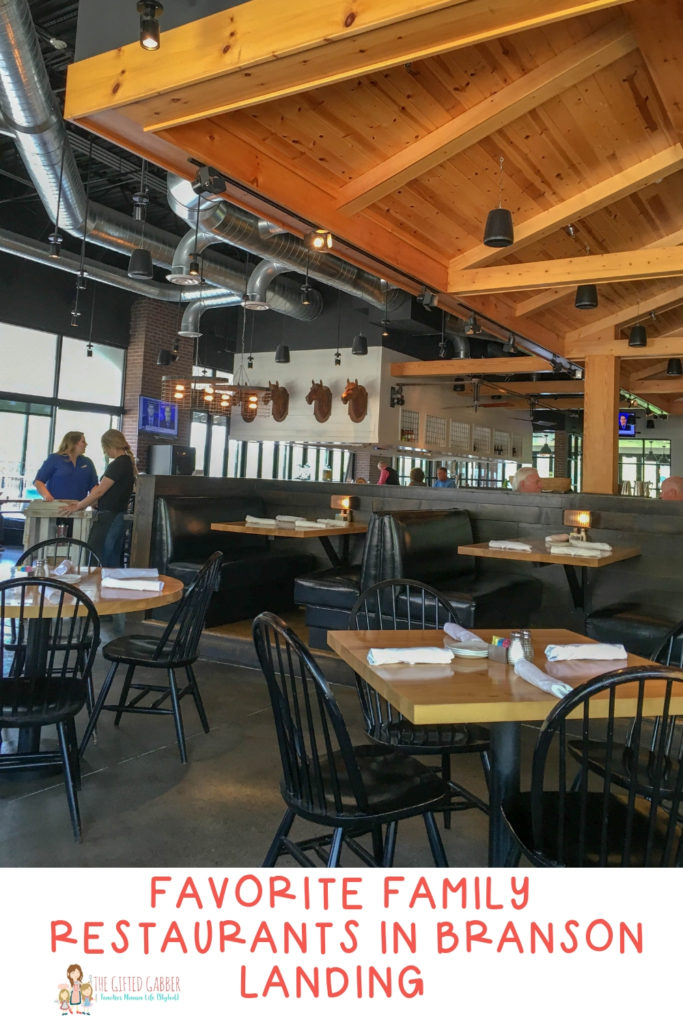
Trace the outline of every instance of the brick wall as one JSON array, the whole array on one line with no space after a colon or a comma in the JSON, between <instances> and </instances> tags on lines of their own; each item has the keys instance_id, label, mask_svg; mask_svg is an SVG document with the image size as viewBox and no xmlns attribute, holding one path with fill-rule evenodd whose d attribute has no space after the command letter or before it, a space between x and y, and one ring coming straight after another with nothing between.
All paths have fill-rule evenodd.
<instances>
[{"instance_id":1,"label":"brick wall","mask_svg":"<svg viewBox=\"0 0 683 1024\"><path fill-rule=\"evenodd\" d=\"M151 443L169 443L169 438L138 432L138 400L140 395L156 398L161 398L161 382L163 376L188 376L192 373L194 341L190 339L180 339L180 351L178 360L169 366L157 367L157 359L160 348L172 349L176 338L178 312L176 304L141 298L134 303L131 312L130 339L127 355L124 401L123 432L137 458L139 469L145 473L147 469L147 453ZM191 411L181 409L179 415L179 429L177 444L189 444Z\"/></svg>"}]
</instances>

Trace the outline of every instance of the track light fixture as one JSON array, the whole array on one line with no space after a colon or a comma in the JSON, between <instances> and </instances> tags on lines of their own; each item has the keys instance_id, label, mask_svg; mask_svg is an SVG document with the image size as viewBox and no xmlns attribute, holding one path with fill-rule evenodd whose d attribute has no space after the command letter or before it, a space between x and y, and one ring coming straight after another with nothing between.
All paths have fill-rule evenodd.
<instances>
[{"instance_id":1,"label":"track light fixture","mask_svg":"<svg viewBox=\"0 0 683 1024\"><path fill-rule=\"evenodd\" d=\"M368 344L367 337L361 333L358 333L354 338L352 344L352 355L357 356L366 356L368 353Z\"/></svg>"},{"instance_id":2,"label":"track light fixture","mask_svg":"<svg viewBox=\"0 0 683 1024\"><path fill-rule=\"evenodd\" d=\"M316 251L320 251L333 248L333 237L330 231L323 228L316 228L309 232L304 237L304 243L310 249Z\"/></svg>"},{"instance_id":3,"label":"track light fixture","mask_svg":"<svg viewBox=\"0 0 683 1024\"><path fill-rule=\"evenodd\" d=\"M160 33L158 17L164 10L163 5L155 0L141 0L136 4L137 11L140 16L140 46L147 50L158 50L160 46Z\"/></svg>"},{"instance_id":4,"label":"track light fixture","mask_svg":"<svg viewBox=\"0 0 683 1024\"><path fill-rule=\"evenodd\" d=\"M488 212L483 241L485 245L492 247L505 247L514 243L514 232L511 211L502 207L502 181L504 157L500 155L499 160L498 206Z\"/></svg>"}]
</instances>

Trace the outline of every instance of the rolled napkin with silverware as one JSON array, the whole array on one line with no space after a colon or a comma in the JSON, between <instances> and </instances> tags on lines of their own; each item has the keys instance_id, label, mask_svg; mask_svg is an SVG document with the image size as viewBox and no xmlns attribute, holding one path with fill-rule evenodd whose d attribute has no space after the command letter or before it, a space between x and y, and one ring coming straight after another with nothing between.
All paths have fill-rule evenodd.
<instances>
[{"instance_id":1,"label":"rolled napkin with silverware","mask_svg":"<svg viewBox=\"0 0 683 1024\"><path fill-rule=\"evenodd\" d=\"M572 691L573 688L567 683L561 682L548 675L535 665L527 660L523 658L516 661L514 665L514 672L526 681L543 691L549 693L558 698L562 698Z\"/></svg>"},{"instance_id":2,"label":"rolled napkin with silverware","mask_svg":"<svg viewBox=\"0 0 683 1024\"><path fill-rule=\"evenodd\" d=\"M260 526L276 526L277 524L276 519L272 518L260 517L245 515L245 523Z\"/></svg>"},{"instance_id":3,"label":"rolled napkin with silverware","mask_svg":"<svg viewBox=\"0 0 683 1024\"><path fill-rule=\"evenodd\" d=\"M159 579L145 578L119 578L111 576L103 576L101 582L101 589L120 589L136 591L155 592L161 592L164 587L164 581Z\"/></svg>"},{"instance_id":4,"label":"rolled napkin with silverware","mask_svg":"<svg viewBox=\"0 0 683 1024\"><path fill-rule=\"evenodd\" d=\"M598 542L587 542L571 541L566 544L551 544L550 550L552 554L564 554L576 557L599 556L611 553L613 549L610 545Z\"/></svg>"},{"instance_id":5,"label":"rolled napkin with silverware","mask_svg":"<svg viewBox=\"0 0 683 1024\"><path fill-rule=\"evenodd\" d=\"M569 544L574 547L580 547L590 551L603 552L611 552L613 549L611 545L605 542L586 541L575 539L570 536L569 540Z\"/></svg>"},{"instance_id":6,"label":"rolled napkin with silverware","mask_svg":"<svg viewBox=\"0 0 683 1024\"><path fill-rule=\"evenodd\" d=\"M545 542L549 544L554 544L567 543L569 539L569 535L565 533L563 534L555 534L549 535L545 537Z\"/></svg>"},{"instance_id":7,"label":"rolled napkin with silverware","mask_svg":"<svg viewBox=\"0 0 683 1024\"><path fill-rule=\"evenodd\" d=\"M103 573L110 579L159 579L159 569L151 567L141 567L137 568L129 567L127 568L109 568L103 569Z\"/></svg>"},{"instance_id":8,"label":"rolled napkin with silverware","mask_svg":"<svg viewBox=\"0 0 683 1024\"><path fill-rule=\"evenodd\" d=\"M481 638L472 632L456 623L445 623L443 628L445 633L450 637L458 642L472 642L481 643Z\"/></svg>"},{"instance_id":9,"label":"rolled napkin with silverware","mask_svg":"<svg viewBox=\"0 0 683 1024\"><path fill-rule=\"evenodd\" d=\"M413 648L372 648L368 651L367 658L368 663L375 666L399 664L449 664L454 658L453 653L445 648L435 647L415 647Z\"/></svg>"},{"instance_id":10,"label":"rolled napkin with silverware","mask_svg":"<svg viewBox=\"0 0 683 1024\"><path fill-rule=\"evenodd\" d=\"M313 529L321 529L321 525L317 522L313 522L309 520L297 519L294 524L294 528L298 530Z\"/></svg>"},{"instance_id":11,"label":"rolled napkin with silverware","mask_svg":"<svg viewBox=\"0 0 683 1024\"><path fill-rule=\"evenodd\" d=\"M346 527L349 525L347 521L328 518L318 518L317 523L324 526L333 527Z\"/></svg>"},{"instance_id":12,"label":"rolled napkin with silverware","mask_svg":"<svg viewBox=\"0 0 683 1024\"><path fill-rule=\"evenodd\" d=\"M488 546L493 549L510 550L529 552L533 551L531 545L526 543L512 540L490 540Z\"/></svg>"},{"instance_id":13,"label":"rolled napkin with silverware","mask_svg":"<svg viewBox=\"0 0 683 1024\"><path fill-rule=\"evenodd\" d=\"M281 515L279 514L274 517L278 523L295 523L299 518L298 516L286 515Z\"/></svg>"},{"instance_id":14,"label":"rolled napkin with silverware","mask_svg":"<svg viewBox=\"0 0 683 1024\"><path fill-rule=\"evenodd\" d=\"M579 660L585 660L614 661L627 659L627 652L623 644L595 643L593 644L550 644L545 649L545 655L548 661Z\"/></svg>"}]
</instances>

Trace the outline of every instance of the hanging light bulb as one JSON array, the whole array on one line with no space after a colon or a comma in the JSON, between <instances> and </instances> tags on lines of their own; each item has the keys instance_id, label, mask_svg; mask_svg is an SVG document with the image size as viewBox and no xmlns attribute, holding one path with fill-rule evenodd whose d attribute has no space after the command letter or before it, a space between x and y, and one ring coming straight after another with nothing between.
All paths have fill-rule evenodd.
<instances>
[{"instance_id":1,"label":"hanging light bulb","mask_svg":"<svg viewBox=\"0 0 683 1024\"><path fill-rule=\"evenodd\" d=\"M323 228L317 228L305 234L304 242L307 247L313 250L320 251L324 249L333 249L333 237L330 232Z\"/></svg>"},{"instance_id":2,"label":"hanging light bulb","mask_svg":"<svg viewBox=\"0 0 683 1024\"><path fill-rule=\"evenodd\" d=\"M502 207L502 179L504 158L501 154L499 158L498 206L488 212L483 241L485 245L492 247L505 247L514 243L514 231L511 211Z\"/></svg>"}]
</instances>

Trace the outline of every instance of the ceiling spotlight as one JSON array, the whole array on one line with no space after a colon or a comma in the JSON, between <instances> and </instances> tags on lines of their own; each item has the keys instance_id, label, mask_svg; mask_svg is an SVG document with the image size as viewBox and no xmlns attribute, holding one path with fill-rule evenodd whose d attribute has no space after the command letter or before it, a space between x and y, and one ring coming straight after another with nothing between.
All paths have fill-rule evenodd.
<instances>
[{"instance_id":1,"label":"ceiling spotlight","mask_svg":"<svg viewBox=\"0 0 683 1024\"><path fill-rule=\"evenodd\" d=\"M678 377L683 375L682 363L680 358L672 358L668 360L666 372L666 376Z\"/></svg>"},{"instance_id":2,"label":"ceiling spotlight","mask_svg":"<svg viewBox=\"0 0 683 1024\"><path fill-rule=\"evenodd\" d=\"M480 334L482 329L474 313L466 322L464 326L464 333L469 336Z\"/></svg>"},{"instance_id":3,"label":"ceiling spotlight","mask_svg":"<svg viewBox=\"0 0 683 1024\"><path fill-rule=\"evenodd\" d=\"M307 306L311 304L311 299L312 289L308 283L304 283L300 288L301 298L301 305Z\"/></svg>"},{"instance_id":4,"label":"ceiling spotlight","mask_svg":"<svg viewBox=\"0 0 683 1024\"><path fill-rule=\"evenodd\" d=\"M632 327L629 333L628 347L647 347L647 337L644 325L638 324Z\"/></svg>"},{"instance_id":5,"label":"ceiling spotlight","mask_svg":"<svg viewBox=\"0 0 683 1024\"><path fill-rule=\"evenodd\" d=\"M504 158L501 154L499 158L498 206L488 212L483 241L485 245L492 247L503 247L511 245L514 240L514 234L511 210L502 208L502 179Z\"/></svg>"},{"instance_id":6,"label":"ceiling spotlight","mask_svg":"<svg viewBox=\"0 0 683 1024\"><path fill-rule=\"evenodd\" d=\"M160 33L158 17L164 10L163 5L155 0L141 0L136 5L140 18L140 45L147 50L158 50L160 46Z\"/></svg>"},{"instance_id":7,"label":"ceiling spotlight","mask_svg":"<svg viewBox=\"0 0 683 1024\"><path fill-rule=\"evenodd\" d=\"M157 358L157 366L169 366L173 360L173 356L171 351L163 348L159 350Z\"/></svg>"},{"instance_id":8,"label":"ceiling spotlight","mask_svg":"<svg viewBox=\"0 0 683 1024\"><path fill-rule=\"evenodd\" d=\"M576 233L575 227L571 224L566 225L564 229L567 234L572 238L574 238Z\"/></svg>"},{"instance_id":9,"label":"ceiling spotlight","mask_svg":"<svg viewBox=\"0 0 683 1024\"><path fill-rule=\"evenodd\" d=\"M277 346L275 353L275 363L290 363L290 351L287 345L282 344Z\"/></svg>"},{"instance_id":10,"label":"ceiling spotlight","mask_svg":"<svg viewBox=\"0 0 683 1024\"><path fill-rule=\"evenodd\" d=\"M504 354L514 354L516 351L516 340L514 335L510 334L504 344L503 349Z\"/></svg>"},{"instance_id":11,"label":"ceiling spotlight","mask_svg":"<svg viewBox=\"0 0 683 1024\"><path fill-rule=\"evenodd\" d=\"M80 322L81 314L77 309L73 309L70 314L70 324L74 327L78 327Z\"/></svg>"},{"instance_id":12,"label":"ceiling spotlight","mask_svg":"<svg viewBox=\"0 0 683 1024\"><path fill-rule=\"evenodd\" d=\"M573 373L574 379L581 380L583 379L583 370L580 368L576 368Z\"/></svg>"},{"instance_id":13,"label":"ceiling spotlight","mask_svg":"<svg viewBox=\"0 0 683 1024\"><path fill-rule=\"evenodd\" d=\"M59 259L61 252L61 246L63 239L61 235L55 231L48 236L48 240L50 243L50 249L49 256L53 259Z\"/></svg>"},{"instance_id":14,"label":"ceiling spotlight","mask_svg":"<svg viewBox=\"0 0 683 1024\"><path fill-rule=\"evenodd\" d=\"M361 333L359 333L353 338L351 353L355 356L366 356L368 353L368 344L367 337Z\"/></svg>"},{"instance_id":15,"label":"ceiling spotlight","mask_svg":"<svg viewBox=\"0 0 683 1024\"><path fill-rule=\"evenodd\" d=\"M196 176L192 183L193 191L198 195L204 193L219 194L225 191L227 183L225 177L216 169L206 165L200 166Z\"/></svg>"},{"instance_id":16,"label":"ceiling spotlight","mask_svg":"<svg viewBox=\"0 0 683 1024\"><path fill-rule=\"evenodd\" d=\"M311 249L318 251L326 249L332 249L333 245L333 237L331 233L325 229L321 228L316 228L305 235L304 240L305 245Z\"/></svg>"}]
</instances>

